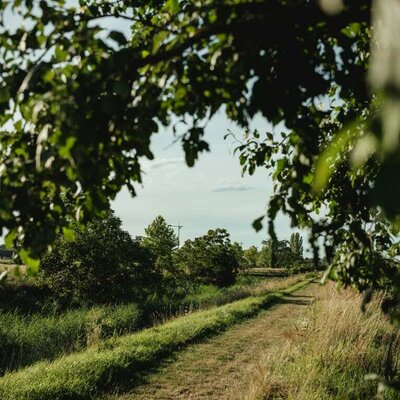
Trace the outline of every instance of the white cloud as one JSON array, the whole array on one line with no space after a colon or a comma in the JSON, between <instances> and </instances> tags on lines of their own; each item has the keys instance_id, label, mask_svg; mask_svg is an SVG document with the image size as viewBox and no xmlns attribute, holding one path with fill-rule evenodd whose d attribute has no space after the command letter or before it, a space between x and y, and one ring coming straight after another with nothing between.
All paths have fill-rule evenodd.
<instances>
[{"instance_id":1,"label":"white cloud","mask_svg":"<svg viewBox=\"0 0 400 400\"><path fill-rule=\"evenodd\" d=\"M181 156L180 158L165 158L157 159L153 161L151 161L146 165L145 169L152 170L171 166L184 165L184 160Z\"/></svg>"},{"instance_id":2,"label":"white cloud","mask_svg":"<svg viewBox=\"0 0 400 400\"><path fill-rule=\"evenodd\" d=\"M243 182L233 182L222 184L215 185L211 190L213 192L218 192L241 191L246 191L251 190L254 188L252 186L248 185Z\"/></svg>"}]
</instances>

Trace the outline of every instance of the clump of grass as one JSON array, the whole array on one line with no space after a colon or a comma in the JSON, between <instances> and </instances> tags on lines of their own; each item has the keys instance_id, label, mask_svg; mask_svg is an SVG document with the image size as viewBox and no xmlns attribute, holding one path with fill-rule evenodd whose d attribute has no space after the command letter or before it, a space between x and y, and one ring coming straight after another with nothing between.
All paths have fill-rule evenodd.
<instances>
[{"instance_id":1,"label":"clump of grass","mask_svg":"<svg viewBox=\"0 0 400 400\"><path fill-rule=\"evenodd\" d=\"M364 380L367 374L374 373L388 379L395 379L400 365L399 342L399 334L379 309L379 299L375 300L363 314L360 309L361 297L349 289L338 293L332 284L324 288L321 299L313 308L308 320L301 321L297 337L288 342L284 349L272 354L262 362L252 377L249 392L243 398L250 400L290 399L297 400L360 399L376 398L377 382ZM398 393L387 391L378 398L393 399L398 398Z\"/></svg>"},{"instance_id":2,"label":"clump of grass","mask_svg":"<svg viewBox=\"0 0 400 400\"><path fill-rule=\"evenodd\" d=\"M41 362L18 372L6 374L0 381L0 398L4 400L43 400L52 399L64 400L97 398L99 391L110 388L119 383L133 381L147 368L155 363L168 354L196 340L209 336L217 334L232 325L257 314L269 304L305 285L309 281L305 281L292 286L284 291L255 296L213 309L197 312L178 318L163 325L144 330L138 333L103 341L99 346L90 348L86 351L62 357L53 362Z\"/></svg>"}]
</instances>

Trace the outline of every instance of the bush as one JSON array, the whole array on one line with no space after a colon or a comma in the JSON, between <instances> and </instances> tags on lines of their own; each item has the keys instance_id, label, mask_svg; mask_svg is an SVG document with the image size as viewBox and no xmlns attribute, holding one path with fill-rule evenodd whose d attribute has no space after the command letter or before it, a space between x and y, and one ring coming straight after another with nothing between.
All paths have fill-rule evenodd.
<instances>
[{"instance_id":1,"label":"bush","mask_svg":"<svg viewBox=\"0 0 400 400\"><path fill-rule=\"evenodd\" d=\"M206 235L195 239L186 241L184 245L175 255L175 261L188 276L191 281L207 285L210 284L222 287L232 285L235 281L239 266L239 261L237 258L237 249L232 245L229 235L226 230L223 229L209 230Z\"/></svg>"},{"instance_id":2,"label":"bush","mask_svg":"<svg viewBox=\"0 0 400 400\"><path fill-rule=\"evenodd\" d=\"M153 269L153 265L149 251L140 246L140 239L132 239L128 233L121 229L121 221L111 213L105 219L92 221L85 229L75 228L75 237L71 242L62 237L58 238L52 252L43 257L39 277L41 283L49 287L56 299L63 305L89 305L101 303L117 303L123 301L138 301L144 299L153 285L157 280L157 276Z\"/></svg>"}]
</instances>

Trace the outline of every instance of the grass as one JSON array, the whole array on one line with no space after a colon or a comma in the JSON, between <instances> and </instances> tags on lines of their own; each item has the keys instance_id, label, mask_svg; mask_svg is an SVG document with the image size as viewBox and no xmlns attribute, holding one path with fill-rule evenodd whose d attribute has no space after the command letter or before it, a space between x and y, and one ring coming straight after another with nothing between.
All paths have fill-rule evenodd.
<instances>
[{"instance_id":1,"label":"grass","mask_svg":"<svg viewBox=\"0 0 400 400\"><path fill-rule=\"evenodd\" d=\"M275 352L277 348L284 345L288 336L296 332L295 324L301 316L308 315L310 302L319 292L321 288L318 284L314 283L286 297L274 307L263 311L253 318L248 319L205 341L197 342L178 352L171 355L161 362L157 366L150 374L146 374L140 383L132 388L120 388L115 394L109 392L103 397L98 398L104 400L147 400L151 399L178 400L196 399L219 400L243 400L242 394L247 390L250 370L256 365L261 355L269 351Z\"/></svg>"},{"instance_id":2,"label":"grass","mask_svg":"<svg viewBox=\"0 0 400 400\"><path fill-rule=\"evenodd\" d=\"M0 381L0 398L4 400L55 400L74 400L95 398L100 391L111 388L118 384L126 383L139 378L144 371L172 352L176 351L193 342L220 333L229 327L257 314L270 304L304 286L309 281L303 281L284 290L266 294L260 294L209 310L201 311L177 318L165 324L121 337L111 339L101 342L96 346L82 352L64 356L52 362L41 362L20 371L6 374Z\"/></svg>"},{"instance_id":3,"label":"grass","mask_svg":"<svg viewBox=\"0 0 400 400\"><path fill-rule=\"evenodd\" d=\"M398 330L392 326L379 309L379 298L370 305L365 314L360 311L361 297L349 290L338 293L333 285L328 285L324 290L320 301L314 306L309 318L299 323L299 335L288 342L286 346L265 359L253 374L249 392L242 397L248 400L265 400L280 399L303 400L360 399L399 399L399 394L386 389L377 396L377 381L364 380L367 374L375 373L389 380L398 379L400 362Z\"/></svg>"},{"instance_id":4,"label":"grass","mask_svg":"<svg viewBox=\"0 0 400 400\"><path fill-rule=\"evenodd\" d=\"M43 315L36 313L22 314L16 311L11 311L0 313L0 373L16 370L41 360L51 360L61 355L84 349L100 340L114 336L119 336L136 331L150 325L168 320L173 316L199 309L222 305L233 301L269 291L282 289L304 279L304 275L294 277L266 281L255 278L241 278L236 285L225 289L221 289L214 286L202 286L178 303L166 306L155 313L151 310L143 310L136 304L108 306L70 310L62 314Z\"/></svg>"},{"instance_id":5,"label":"grass","mask_svg":"<svg viewBox=\"0 0 400 400\"><path fill-rule=\"evenodd\" d=\"M272 290L280 290L303 280L306 279L307 274L298 275L284 278L264 279L252 276L239 276L237 283L230 287L224 288L220 288L210 285L206 285L200 286L182 300L182 305L184 310L189 311L217 306L223 305L241 299L256 295L260 295Z\"/></svg>"},{"instance_id":6,"label":"grass","mask_svg":"<svg viewBox=\"0 0 400 400\"><path fill-rule=\"evenodd\" d=\"M120 335L137 330L141 326L142 320L141 312L136 304L109 306L87 309L71 310L64 314L58 315L43 316L39 314L24 315L14 312L0 313L0 370L2 374L7 370L15 370L43 359L53 359L59 355L83 349L96 343L100 340L115 335Z\"/></svg>"}]
</instances>

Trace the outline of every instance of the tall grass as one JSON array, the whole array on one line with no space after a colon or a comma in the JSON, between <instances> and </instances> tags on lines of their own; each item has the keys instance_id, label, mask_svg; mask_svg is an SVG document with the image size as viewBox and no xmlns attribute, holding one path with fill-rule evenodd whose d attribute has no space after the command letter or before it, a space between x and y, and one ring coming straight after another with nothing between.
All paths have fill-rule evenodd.
<instances>
[{"instance_id":1,"label":"tall grass","mask_svg":"<svg viewBox=\"0 0 400 400\"><path fill-rule=\"evenodd\" d=\"M396 379L399 372L400 360L399 335L397 329L393 327L379 309L379 298L368 307L366 314L360 311L361 297L349 290L338 293L332 284L324 288L321 299L313 308L308 319L299 322L299 333L286 344L285 348L268 355L263 361L252 377L249 392L242 397L248 400L264 400L281 399L304 400L353 399L369 399L376 398L377 382L365 380L367 374L375 373L389 379ZM386 391L377 398L394 399L400 398L399 393Z\"/></svg>"},{"instance_id":2,"label":"tall grass","mask_svg":"<svg viewBox=\"0 0 400 400\"><path fill-rule=\"evenodd\" d=\"M144 330L138 333L112 339L102 342L96 347L92 347L85 351L62 357L52 362L41 362L27 368L14 373L9 373L0 379L0 399L5 400L71 400L96 398L100 390L109 389L118 384L134 383L135 379L149 367L171 352L175 351L196 340L217 334L232 325L257 314L269 304L307 284L306 280L283 291L252 297L234 302L230 304L208 310L196 312L179 318L159 326Z\"/></svg>"},{"instance_id":3,"label":"tall grass","mask_svg":"<svg viewBox=\"0 0 400 400\"><path fill-rule=\"evenodd\" d=\"M218 306L251 296L264 294L269 291L283 289L305 279L305 275L272 280L266 280L242 278L237 284L229 288L223 289L212 286L201 286L182 300L167 303L163 301L154 303L150 306L134 304L98 307L75 310L70 310L62 314L43 315L36 313L24 315L16 311L0 313L0 372L1 376L6 371L13 371L41 360L51 360L61 355L84 349L96 344L100 340L133 332L139 329L163 322L173 317L200 309Z\"/></svg>"},{"instance_id":4,"label":"tall grass","mask_svg":"<svg viewBox=\"0 0 400 400\"><path fill-rule=\"evenodd\" d=\"M52 359L62 354L80 350L94 344L101 339L115 335L120 335L134 331L140 327L141 321L141 312L136 304L109 306L87 309L71 310L61 315L43 316L39 314L24 315L14 312L0 313L0 372L3 373L7 370L14 370L33 363L42 359Z\"/></svg>"}]
</instances>

